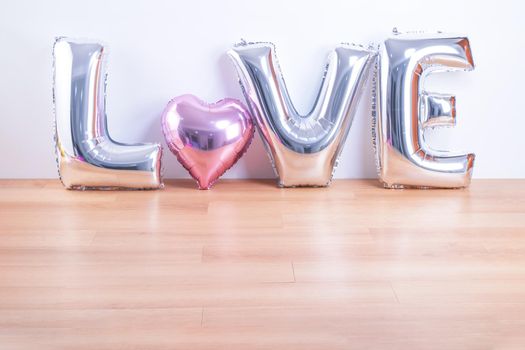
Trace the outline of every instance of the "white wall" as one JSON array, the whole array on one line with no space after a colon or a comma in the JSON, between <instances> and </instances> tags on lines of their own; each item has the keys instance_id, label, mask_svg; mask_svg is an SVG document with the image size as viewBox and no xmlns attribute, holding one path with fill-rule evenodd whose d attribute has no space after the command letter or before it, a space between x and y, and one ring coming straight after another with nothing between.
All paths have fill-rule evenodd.
<instances>
[{"instance_id":1,"label":"white wall","mask_svg":"<svg viewBox=\"0 0 525 350\"><path fill-rule=\"evenodd\" d=\"M349 1L345 0L297 1L270 0L258 1L231 0L227 1L112 1L104 0L78 1L34 1L18 0L1 3L0 12L0 153L0 178L56 178L53 143L52 84L52 46L55 35L99 39L109 45L108 115L110 132L115 139L124 142L162 141L159 115L170 98L185 93L193 93L210 102L228 96L242 99L234 71L225 53L239 38L256 41L273 41L277 46L279 57L291 95L300 111L308 110L318 88L326 53L338 42L379 42L396 26L401 30L439 30L468 34L477 67L473 72L446 74L432 79L427 89L457 94L458 127L433 132L431 145L476 152L477 156L474 177L502 178L525 177L525 137L525 116L522 109L524 94L523 83L525 76L524 5L519 1L474 2L449 1ZM372 149L368 105L361 106L347 141L336 177L343 178L375 177L375 163ZM272 177L273 173L260 140L258 135L247 154L225 177ZM167 177L186 177L186 172L168 151L165 160Z\"/></svg>"}]
</instances>

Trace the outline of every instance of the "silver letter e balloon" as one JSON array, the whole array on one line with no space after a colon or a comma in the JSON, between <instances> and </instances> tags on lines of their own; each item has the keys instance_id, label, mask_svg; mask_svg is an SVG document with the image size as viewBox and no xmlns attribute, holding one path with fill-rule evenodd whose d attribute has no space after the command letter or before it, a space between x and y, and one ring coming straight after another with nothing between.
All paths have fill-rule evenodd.
<instances>
[{"instance_id":1,"label":"silver letter e balloon","mask_svg":"<svg viewBox=\"0 0 525 350\"><path fill-rule=\"evenodd\" d=\"M474 154L455 154L451 152L433 150L425 143L424 132L428 127L445 126L453 126L455 122L455 96L432 93L423 90L423 84L426 76L434 72L446 71L471 70L474 66L469 42L466 37L457 37L440 34L433 35L423 34L398 34L385 41L380 57L379 74L375 82L374 131L379 176L385 187L393 188L412 187L425 188L429 187L448 188L465 187L469 184L473 168Z\"/></svg>"}]
</instances>

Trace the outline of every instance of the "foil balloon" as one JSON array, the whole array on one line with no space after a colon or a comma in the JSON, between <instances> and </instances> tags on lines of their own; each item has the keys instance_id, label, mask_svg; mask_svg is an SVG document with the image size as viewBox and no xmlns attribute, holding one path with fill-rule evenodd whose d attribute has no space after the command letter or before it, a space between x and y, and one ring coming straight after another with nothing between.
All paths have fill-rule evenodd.
<instances>
[{"instance_id":1,"label":"foil balloon","mask_svg":"<svg viewBox=\"0 0 525 350\"><path fill-rule=\"evenodd\" d=\"M162 114L162 127L165 138L170 150L174 153L181 164L188 170L190 174L197 182L200 189L209 189L218 178L227 170L232 167L248 148L254 135L254 126L248 109L238 100L228 98L209 105L192 95L182 95L171 100Z\"/></svg>"},{"instance_id":2,"label":"foil balloon","mask_svg":"<svg viewBox=\"0 0 525 350\"><path fill-rule=\"evenodd\" d=\"M379 177L386 188L416 187L421 188L453 188L466 187L470 182L475 158L474 154L458 154L447 151L435 151L425 143L424 133L426 129L441 126L454 126L456 122L455 96L424 91L424 80L430 73L463 70L473 70L474 64L468 37L447 35L439 33L434 35L422 34L400 34L395 31L393 37L384 42L378 65L379 72L374 80L373 116L374 124L373 133Z\"/></svg>"},{"instance_id":3,"label":"foil balloon","mask_svg":"<svg viewBox=\"0 0 525 350\"><path fill-rule=\"evenodd\" d=\"M55 114L55 139L57 160L60 178L65 187L69 189L156 189L162 187L161 174L161 158L162 150L160 144L140 144L128 145L116 142L108 135L105 107L105 47L97 42L82 41L65 38L57 38L53 49L54 61L54 87L53 91Z\"/></svg>"},{"instance_id":4,"label":"foil balloon","mask_svg":"<svg viewBox=\"0 0 525 350\"><path fill-rule=\"evenodd\" d=\"M329 56L323 80L313 107L307 115L299 115L290 98L277 62L274 45L270 43L250 43L242 42L228 52L234 63L247 102L266 146L279 180L278 184L282 187L313 186L328 186L337 165L338 158L350 128L369 73L374 63L375 52L360 47L343 44L337 47Z\"/></svg>"}]
</instances>

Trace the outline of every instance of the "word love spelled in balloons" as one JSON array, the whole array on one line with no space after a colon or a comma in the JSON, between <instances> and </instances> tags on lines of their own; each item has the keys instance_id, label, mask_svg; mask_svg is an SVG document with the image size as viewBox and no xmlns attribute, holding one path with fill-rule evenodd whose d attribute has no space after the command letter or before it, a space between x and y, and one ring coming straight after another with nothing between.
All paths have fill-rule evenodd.
<instances>
[{"instance_id":1,"label":"word love spelled in balloons","mask_svg":"<svg viewBox=\"0 0 525 350\"><path fill-rule=\"evenodd\" d=\"M370 78L372 87L372 136L375 148L379 178L386 188L458 188L468 186L472 175L474 155L432 150L424 141L424 131L429 128L456 125L455 96L424 91L425 76L435 72L472 70L474 66L468 37L442 34L395 33L377 49L341 44L330 53L318 94L309 113L300 116L292 102L279 67L274 44L241 42L228 52L237 72L247 106L236 100L227 98L213 104L208 104L191 95L178 96L169 102L162 115L162 130L170 150L197 181L200 189L207 189L245 153L252 139L255 125L259 131L277 175L280 187L327 186L331 181L360 100ZM99 43L57 38L54 48L54 94L56 129L55 136L58 167L61 180L67 189L156 189L162 187L161 160L162 150L160 144L142 144L126 145L112 140L108 133L105 110L105 48Z\"/></svg>"}]
</instances>

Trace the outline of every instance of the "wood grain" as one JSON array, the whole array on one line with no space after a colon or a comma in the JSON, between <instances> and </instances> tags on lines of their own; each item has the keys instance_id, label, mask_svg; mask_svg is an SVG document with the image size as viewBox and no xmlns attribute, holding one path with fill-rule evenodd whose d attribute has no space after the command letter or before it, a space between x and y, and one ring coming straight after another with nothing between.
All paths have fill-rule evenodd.
<instances>
[{"instance_id":1,"label":"wood grain","mask_svg":"<svg viewBox=\"0 0 525 350\"><path fill-rule=\"evenodd\" d=\"M0 180L0 350L23 349L323 349L525 349L525 180L476 180L468 190L384 190L374 180L336 180L330 188L302 189L278 189L272 181L221 181L210 191L197 191L192 181L168 181L163 191L76 192L64 190L57 180Z\"/></svg>"}]
</instances>

